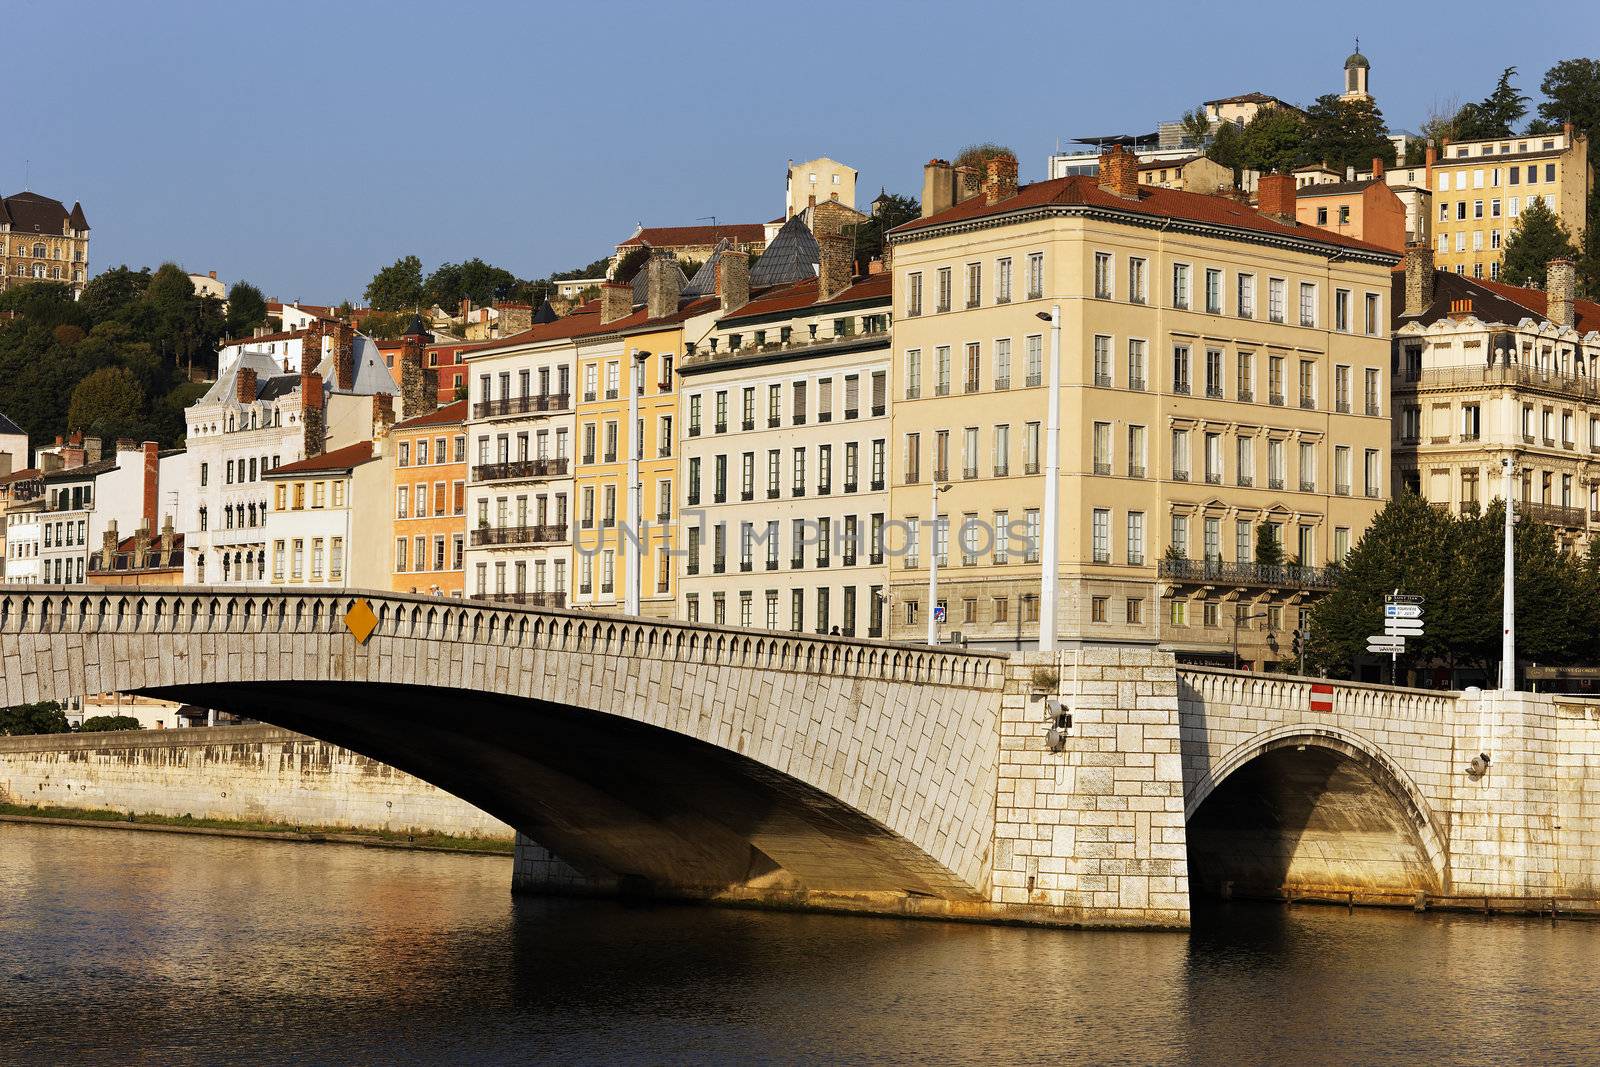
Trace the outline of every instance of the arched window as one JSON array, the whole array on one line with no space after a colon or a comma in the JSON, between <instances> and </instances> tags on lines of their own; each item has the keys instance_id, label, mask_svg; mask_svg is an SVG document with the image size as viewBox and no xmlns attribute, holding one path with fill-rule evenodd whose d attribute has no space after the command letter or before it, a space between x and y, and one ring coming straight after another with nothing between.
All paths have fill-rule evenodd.
<instances>
[{"instance_id":1,"label":"arched window","mask_svg":"<svg viewBox=\"0 0 1600 1067\"><path fill-rule=\"evenodd\" d=\"M32 252L33 258L45 258L46 254L46 245L42 242L37 242L33 245Z\"/></svg>"},{"instance_id":2,"label":"arched window","mask_svg":"<svg viewBox=\"0 0 1600 1067\"><path fill-rule=\"evenodd\" d=\"M43 264L35 263L32 267L31 274L34 279L44 280L45 276L45 268Z\"/></svg>"}]
</instances>

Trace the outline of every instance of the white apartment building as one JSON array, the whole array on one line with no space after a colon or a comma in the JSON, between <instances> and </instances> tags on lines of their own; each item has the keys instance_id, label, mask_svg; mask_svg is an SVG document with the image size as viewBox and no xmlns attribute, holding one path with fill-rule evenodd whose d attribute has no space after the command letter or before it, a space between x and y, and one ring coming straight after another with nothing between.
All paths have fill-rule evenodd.
<instances>
[{"instance_id":1,"label":"white apartment building","mask_svg":"<svg viewBox=\"0 0 1600 1067\"><path fill-rule=\"evenodd\" d=\"M679 420L684 429L680 469L685 493L680 518L677 614L688 621L853 636L882 636L886 578L881 537L888 508L887 478L890 276L883 273L852 282L847 272L831 294L820 277L773 290L717 320L711 335L682 364Z\"/></svg>"},{"instance_id":2,"label":"white apartment building","mask_svg":"<svg viewBox=\"0 0 1600 1067\"><path fill-rule=\"evenodd\" d=\"M465 574L467 595L561 608L569 604L572 540L575 347L572 338L578 331L597 326L598 314L580 313L536 326L513 337L463 351L468 370L468 539Z\"/></svg>"},{"instance_id":3,"label":"white apartment building","mask_svg":"<svg viewBox=\"0 0 1600 1067\"><path fill-rule=\"evenodd\" d=\"M6 584L36 584L41 582L42 509L44 499L36 498L24 504L11 503L4 516L6 524L5 567L4 575Z\"/></svg>"},{"instance_id":4,"label":"white apartment building","mask_svg":"<svg viewBox=\"0 0 1600 1067\"><path fill-rule=\"evenodd\" d=\"M224 584L264 581L268 562L267 522L271 513L265 477L273 468L371 437L374 396L392 396L399 391L375 344L345 324L314 322L301 340L323 354L313 370L284 372L282 365L263 353L243 353L202 398L186 410L190 499L178 525L185 530L185 583Z\"/></svg>"},{"instance_id":5,"label":"white apartment building","mask_svg":"<svg viewBox=\"0 0 1600 1067\"><path fill-rule=\"evenodd\" d=\"M277 467L263 476L272 498L270 570L268 581L272 586L387 589L392 574L385 546L393 523L389 512L390 478L379 444L369 439Z\"/></svg>"},{"instance_id":6,"label":"white apartment building","mask_svg":"<svg viewBox=\"0 0 1600 1067\"><path fill-rule=\"evenodd\" d=\"M183 453L179 450L161 456L154 441L138 446L130 441L120 441L113 456L94 462L44 473L44 508L39 514L39 581L51 584L84 583L89 554L100 547L106 531L114 527L124 535L146 522L155 530L161 518L161 477L163 467L174 490L181 493Z\"/></svg>"}]
</instances>

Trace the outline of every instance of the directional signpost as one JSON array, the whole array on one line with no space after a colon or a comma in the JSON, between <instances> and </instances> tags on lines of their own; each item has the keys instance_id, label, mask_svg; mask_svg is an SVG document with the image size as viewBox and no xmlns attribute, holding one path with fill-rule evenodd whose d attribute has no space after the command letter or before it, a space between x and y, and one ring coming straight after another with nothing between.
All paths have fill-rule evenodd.
<instances>
[{"instance_id":1,"label":"directional signpost","mask_svg":"<svg viewBox=\"0 0 1600 1067\"><path fill-rule=\"evenodd\" d=\"M1391 655L1391 685L1395 682L1398 656L1405 651L1407 637L1420 637L1423 633L1423 597L1402 594L1397 590L1385 597L1383 634L1369 636L1367 650L1372 653Z\"/></svg>"}]
</instances>

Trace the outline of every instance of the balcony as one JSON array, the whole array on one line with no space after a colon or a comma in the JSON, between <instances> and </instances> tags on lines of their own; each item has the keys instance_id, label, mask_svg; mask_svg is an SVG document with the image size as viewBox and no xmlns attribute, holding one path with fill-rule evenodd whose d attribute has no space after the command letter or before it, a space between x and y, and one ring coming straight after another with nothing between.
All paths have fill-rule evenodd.
<instances>
[{"instance_id":1,"label":"balcony","mask_svg":"<svg viewBox=\"0 0 1600 1067\"><path fill-rule=\"evenodd\" d=\"M819 424L830 423L833 417L831 410L820 410L817 414L817 420Z\"/></svg>"},{"instance_id":2,"label":"balcony","mask_svg":"<svg viewBox=\"0 0 1600 1067\"><path fill-rule=\"evenodd\" d=\"M1190 472L1186 469L1174 469L1172 473L1172 480L1180 482L1186 482L1190 481Z\"/></svg>"},{"instance_id":3,"label":"balcony","mask_svg":"<svg viewBox=\"0 0 1600 1067\"><path fill-rule=\"evenodd\" d=\"M1113 386L1112 375L1105 373L1096 373L1094 377L1094 386L1104 388L1110 388Z\"/></svg>"},{"instance_id":4,"label":"balcony","mask_svg":"<svg viewBox=\"0 0 1600 1067\"><path fill-rule=\"evenodd\" d=\"M476 595L471 599L500 603L506 603L545 608L562 609L567 608L567 596L566 592L536 591L534 592L505 592L492 594L482 593Z\"/></svg>"},{"instance_id":5,"label":"balcony","mask_svg":"<svg viewBox=\"0 0 1600 1067\"><path fill-rule=\"evenodd\" d=\"M846 481L844 484L843 490L845 494L852 494L857 492L859 488L859 483L855 481Z\"/></svg>"},{"instance_id":6,"label":"balcony","mask_svg":"<svg viewBox=\"0 0 1600 1067\"><path fill-rule=\"evenodd\" d=\"M766 498L770 500L779 499L782 490L776 486L769 486L766 491Z\"/></svg>"},{"instance_id":7,"label":"balcony","mask_svg":"<svg viewBox=\"0 0 1600 1067\"><path fill-rule=\"evenodd\" d=\"M950 395L950 387L948 383L938 383L935 388L935 396L942 397Z\"/></svg>"},{"instance_id":8,"label":"balcony","mask_svg":"<svg viewBox=\"0 0 1600 1067\"><path fill-rule=\"evenodd\" d=\"M1135 479L1144 479L1146 476L1146 468L1142 465L1130 463L1127 469L1127 477Z\"/></svg>"},{"instance_id":9,"label":"balcony","mask_svg":"<svg viewBox=\"0 0 1600 1067\"><path fill-rule=\"evenodd\" d=\"M1549 503L1520 503L1515 506L1519 516L1549 525L1581 529L1585 527L1585 510L1581 508Z\"/></svg>"},{"instance_id":10,"label":"balcony","mask_svg":"<svg viewBox=\"0 0 1600 1067\"><path fill-rule=\"evenodd\" d=\"M844 418L847 420L853 420L859 417L859 408L846 408L844 411Z\"/></svg>"},{"instance_id":11,"label":"balcony","mask_svg":"<svg viewBox=\"0 0 1600 1067\"><path fill-rule=\"evenodd\" d=\"M558 543L568 539L567 527L563 524L544 524L507 527L484 527L471 531L471 543L475 546L496 546Z\"/></svg>"},{"instance_id":12,"label":"balcony","mask_svg":"<svg viewBox=\"0 0 1600 1067\"><path fill-rule=\"evenodd\" d=\"M722 434L727 432L727 425L726 421L719 421L715 423L714 432L718 434Z\"/></svg>"},{"instance_id":13,"label":"balcony","mask_svg":"<svg viewBox=\"0 0 1600 1067\"><path fill-rule=\"evenodd\" d=\"M1111 465L1110 461L1096 460L1093 463L1093 473L1098 476L1109 476L1111 473Z\"/></svg>"},{"instance_id":14,"label":"balcony","mask_svg":"<svg viewBox=\"0 0 1600 1067\"><path fill-rule=\"evenodd\" d=\"M978 476L978 468L974 466L963 467L963 472L962 476L964 480L975 480Z\"/></svg>"},{"instance_id":15,"label":"balcony","mask_svg":"<svg viewBox=\"0 0 1600 1067\"><path fill-rule=\"evenodd\" d=\"M872 417L883 417L886 413L886 404L875 404L870 408Z\"/></svg>"},{"instance_id":16,"label":"balcony","mask_svg":"<svg viewBox=\"0 0 1600 1067\"><path fill-rule=\"evenodd\" d=\"M778 428L781 424L781 418L776 415L770 415L767 420L767 424L768 428Z\"/></svg>"},{"instance_id":17,"label":"balcony","mask_svg":"<svg viewBox=\"0 0 1600 1067\"><path fill-rule=\"evenodd\" d=\"M1040 464L1036 461L1031 461L1024 464L1024 474L1030 476L1035 476L1040 474Z\"/></svg>"},{"instance_id":18,"label":"balcony","mask_svg":"<svg viewBox=\"0 0 1600 1067\"><path fill-rule=\"evenodd\" d=\"M1380 495L1380 490L1379 486L1369 485L1364 488L1364 495L1369 498L1378 498Z\"/></svg>"},{"instance_id":19,"label":"balcony","mask_svg":"<svg viewBox=\"0 0 1600 1067\"><path fill-rule=\"evenodd\" d=\"M1042 374L1038 372L1030 372L1026 377L1025 386L1029 388L1034 388L1042 385Z\"/></svg>"},{"instance_id":20,"label":"balcony","mask_svg":"<svg viewBox=\"0 0 1600 1067\"><path fill-rule=\"evenodd\" d=\"M1128 389L1138 391L1146 391L1146 380L1142 377L1134 377L1130 376L1128 383Z\"/></svg>"},{"instance_id":21,"label":"balcony","mask_svg":"<svg viewBox=\"0 0 1600 1067\"><path fill-rule=\"evenodd\" d=\"M950 480L948 468L942 467L935 469L934 478L935 482L946 482Z\"/></svg>"},{"instance_id":22,"label":"balcony","mask_svg":"<svg viewBox=\"0 0 1600 1067\"><path fill-rule=\"evenodd\" d=\"M1008 476L1009 472L1009 466L1002 464L993 467L993 477L999 478Z\"/></svg>"},{"instance_id":23,"label":"balcony","mask_svg":"<svg viewBox=\"0 0 1600 1067\"><path fill-rule=\"evenodd\" d=\"M1253 476L1248 474L1240 474L1237 478L1237 484L1239 487L1250 488L1254 485Z\"/></svg>"},{"instance_id":24,"label":"balcony","mask_svg":"<svg viewBox=\"0 0 1600 1067\"><path fill-rule=\"evenodd\" d=\"M980 385L978 380L974 378L969 378L964 383L964 393L975 393L980 391Z\"/></svg>"},{"instance_id":25,"label":"balcony","mask_svg":"<svg viewBox=\"0 0 1600 1067\"><path fill-rule=\"evenodd\" d=\"M701 435L701 427L697 424L691 424L688 429L688 437L697 437Z\"/></svg>"},{"instance_id":26,"label":"balcony","mask_svg":"<svg viewBox=\"0 0 1600 1067\"><path fill-rule=\"evenodd\" d=\"M754 500L754 490L750 488L741 489L740 499L744 502L749 502Z\"/></svg>"},{"instance_id":27,"label":"balcony","mask_svg":"<svg viewBox=\"0 0 1600 1067\"><path fill-rule=\"evenodd\" d=\"M1303 493L1315 493L1316 489L1315 482L1302 479L1299 483L1299 491Z\"/></svg>"},{"instance_id":28,"label":"balcony","mask_svg":"<svg viewBox=\"0 0 1600 1067\"><path fill-rule=\"evenodd\" d=\"M1208 385L1206 388L1206 397L1212 399L1224 399L1224 391L1220 385Z\"/></svg>"},{"instance_id":29,"label":"balcony","mask_svg":"<svg viewBox=\"0 0 1600 1067\"><path fill-rule=\"evenodd\" d=\"M605 400L617 400L619 397L619 390L616 388L609 388L605 390Z\"/></svg>"},{"instance_id":30,"label":"balcony","mask_svg":"<svg viewBox=\"0 0 1600 1067\"><path fill-rule=\"evenodd\" d=\"M1369 400L1365 406L1365 414L1368 416L1379 416L1381 412L1379 405L1374 401Z\"/></svg>"},{"instance_id":31,"label":"balcony","mask_svg":"<svg viewBox=\"0 0 1600 1067\"><path fill-rule=\"evenodd\" d=\"M474 407L474 417L479 418L562 411L571 407L571 394L526 395L500 398L477 403Z\"/></svg>"},{"instance_id":32,"label":"balcony","mask_svg":"<svg viewBox=\"0 0 1600 1067\"><path fill-rule=\"evenodd\" d=\"M1302 395L1299 399L1299 408L1307 410L1315 410L1316 406L1315 397L1308 395Z\"/></svg>"},{"instance_id":33,"label":"balcony","mask_svg":"<svg viewBox=\"0 0 1600 1067\"><path fill-rule=\"evenodd\" d=\"M1208 471L1205 475L1205 483L1212 485L1221 485L1223 480L1221 472Z\"/></svg>"},{"instance_id":34,"label":"balcony","mask_svg":"<svg viewBox=\"0 0 1600 1067\"><path fill-rule=\"evenodd\" d=\"M1172 390L1173 394L1186 396L1191 395L1191 389L1189 381L1175 381Z\"/></svg>"},{"instance_id":35,"label":"balcony","mask_svg":"<svg viewBox=\"0 0 1600 1067\"><path fill-rule=\"evenodd\" d=\"M476 482L487 482L513 479L532 478L564 477L568 475L569 461L566 457L531 459L474 466L472 479Z\"/></svg>"},{"instance_id":36,"label":"balcony","mask_svg":"<svg viewBox=\"0 0 1600 1067\"><path fill-rule=\"evenodd\" d=\"M1330 568L1307 567L1296 564L1268 565L1249 563L1226 563L1220 560L1194 560L1186 559L1162 559L1158 566L1158 574L1163 579L1176 582L1212 585L1307 589L1328 589L1334 585L1334 574Z\"/></svg>"},{"instance_id":37,"label":"balcony","mask_svg":"<svg viewBox=\"0 0 1600 1067\"><path fill-rule=\"evenodd\" d=\"M1269 476L1268 481L1268 490L1281 491L1285 489L1285 479L1281 476Z\"/></svg>"},{"instance_id":38,"label":"balcony","mask_svg":"<svg viewBox=\"0 0 1600 1067\"><path fill-rule=\"evenodd\" d=\"M741 426L743 431L752 431L755 427L755 423L754 419L747 418L747 419L742 420Z\"/></svg>"},{"instance_id":39,"label":"balcony","mask_svg":"<svg viewBox=\"0 0 1600 1067\"><path fill-rule=\"evenodd\" d=\"M1269 403L1273 406L1286 406L1286 398L1282 393L1274 392L1269 395Z\"/></svg>"},{"instance_id":40,"label":"balcony","mask_svg":"<svg viewBox=\"0 0 1600 1067\"><path fill-rule=\"evenodd\" d=\"M1347 496L1351 495L1351 486L1347 483L1336 483L1335 490L1335 494L1341 496Z\"/></svg>"},{"instance_id":41,"label":"balcony","mask_svg":"<svg viewBox=\"0 0 1600 1067\"><path fill-rule=\"evenodd\" d=\"M994 383L994 388L996 391L1009 390L1011 386L1010 378L1008 374L1007 376L996 376Z\"/></svg>"},{"instance_id":42,"label":"balcony","mask_svg":"<svg viewBox=\"0 0 1600 1067\"><path fill-rule=\"evenodd\" d=\"M1337 413L1346 414L1351 413L1352 405L1347 398L1342 400L1337 400L1335 407Z\"/></svg>"},{"instance_id":43,"label":"balcony","mask_svg":"<svg viewBox=\"0 0 1600 1067\"><path fill-rule=\"evenodd\" d=\"M1237 398L1239 402L1248 403L1253 402L1253 391L1248 388L1239 388Z\"/></svg>"}]
</instances>

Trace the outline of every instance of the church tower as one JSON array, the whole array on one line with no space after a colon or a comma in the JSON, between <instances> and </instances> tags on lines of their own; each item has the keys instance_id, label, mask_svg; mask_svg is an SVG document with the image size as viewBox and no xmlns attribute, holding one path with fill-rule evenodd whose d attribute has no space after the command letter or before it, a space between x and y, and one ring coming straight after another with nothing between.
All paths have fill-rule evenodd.
<instances>
[{"instance_id":1,"label":"church tower","mask_svg":"<svg viewBox=\"0 0 1600 1067\"><path fill-rule=\"evenodd\" d=\"M1369 82L1370 64L1366 57L1359 51L1359 38L1356 38L1356 49L1346 60L1344 66L1344 90L1340 96L1340 100L1370 100Z\"/></svg>"}]
</instances>

